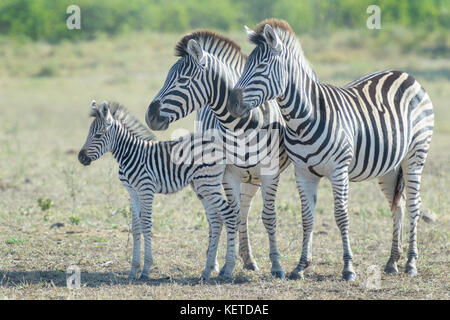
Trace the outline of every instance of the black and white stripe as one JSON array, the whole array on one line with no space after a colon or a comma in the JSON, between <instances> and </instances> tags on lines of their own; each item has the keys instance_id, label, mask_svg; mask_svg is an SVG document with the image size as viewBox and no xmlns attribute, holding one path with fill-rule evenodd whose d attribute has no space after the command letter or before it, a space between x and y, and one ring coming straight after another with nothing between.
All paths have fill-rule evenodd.
<instances>
[{"instance_id":1,"label":"black and white stripe","mask_svg":"<svg viewBox=\"0 0 450 320\"><path fill-rule=\"evenodd\" d=\"M410 235L408 257L405 269L411 276L416 274L417 247L416 240L417 221L420 215L419 207L421 202L419 194L420 179L432 136L434 118L431 100L421 85L409 74L399 71L383 71L370 74L343 87L337 87L319 82L303 54L300 44L287 22L272 19L262 22L254 31L247 29L250 41L257 45L249 57L243 73L231 94L229 108L239 115L246 115L251 109L267 100L277 98L287 126L285 140L289 155L295 166L296 179L302 203L303 233L303 249L299 264L291 274L291 278L298 278L311 261L312 232L314 220L314 209L317 197L317 186L320 178L325 176L331 181L335 202L335 217L342 236L344 252L344 262L343 279L353 280L355 275L352 265L352 255L348 234L348 217L347 202L349 181L362 181L376 177L392 209L394 220L394 229L391 255L385 269L389 273L397 273L397 262L401 253L401 236L403 191L406 190L406 205L410 218Z\"/></svg>"},{"instance_id":2,"label":"black and white stripe","mask_svg":"<svg viewBox=\"0 0 450 320\"><path fill-rule=\"evenodd\" d=\"M130 278L136 277L140 264L140 244L141 232L143 233L145 244L144 266L141 274L141 278L147 279L153 259L151 248L152 206L155 194L167 194L176 192L190 184L205 207L210 229L209 246L207 252L206 266L202 274L202 279L208 279L212 270L216 268L216 259L218 243L223 223L227 233L227 247L226 262L218 276L227 279L232 278L236 257L235 241L239 211L232 209L222 195L222 181L226 167L224 164L188 161L184 163L175 160L177 155L180 151L189 152L194 148L194 136L190 135L174 141L156 142L151 132L127 112L125 108L115 103L110 106L106 101L98 106L93 102L91 113L95 118L91 125L86 142L79 154L79 159L82 164L87 165L100 157L106 152L111 152L119 164L119 178L129 193L133 209L132 227L133 239L133 257Z\"/></svg>"},{"instance_id":3,"label":"black and white stripe","mask_svg":"<svg viewBox=\"0 0 450 320\"><path fill-rule=\"evenodd\" d=\"M229 199L233 199L231 207L240 207L241 213L240 236L240 255L243 259L245 268L250 269L258 269L252 256L247 233L247 215L253 197L260 185L264 203L262 219L269 236L270 256L272 263L271 273L278 277L284 277L284 272L279 262L279 255L276 239L276 216L274 203L280 174L290 163L284 146L284 122L275 101L268 101L259 109L252 112L245 118L237 118L228 112L226 107L230 91L233 87L242 71L247 57L233 41L210 31L198 31L184 36L176 46L176 53L180 58L169 70L163 87L150 104L146 116L147 124L154 130L166 129L170 123L186 116L195 110L198 110L196 131L213 135L222 141L229 164L227 168L230 179L224 179L224 188ZM262 141L267 142L267 147L251 151ZM232 147L240 143L244 145L241 149Z\"/></svg>"}]
</instances>

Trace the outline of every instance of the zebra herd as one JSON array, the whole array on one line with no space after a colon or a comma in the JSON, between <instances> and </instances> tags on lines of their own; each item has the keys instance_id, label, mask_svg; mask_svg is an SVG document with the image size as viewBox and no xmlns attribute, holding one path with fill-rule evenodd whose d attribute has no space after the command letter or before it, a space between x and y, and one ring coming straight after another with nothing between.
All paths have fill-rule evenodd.
<instances>
[{"instance_id":1,"label":"zebra herd","mask_svg":"<svg viewBox=\"0 0 450 320\"><path fill-rule=\"evenodd\" d=\"M86 142L78 156L80 162L86 166L109 150L119 163L119 177L130 195L132 206L133 257L130 278L136 278L140 265L140 239L143 232L145 244L144 265L140 278L147 279L153 258L151 250L152 202L155 193L173 193L190 184L204 206L209 225L209 242L206 265L201 278L207 281L212 270L218 267L216 259L218 243L223 224L226 228L227 244L226 262L218 277L232 280L236 257L236 234L239 233L239 253L247 270L259 269L252 254L247 231L247 217L253 197L260 187L263 200L262 220L268 234L273 277L284 278L286 274L280 264L280 254L277 246L275 200L280 174L293 162L302 208L303 239L301 256L297 267L290 273L289 278L298 280L312 260L312 239L318 182L325 176L330 180L334 197L335 219L342 236L344 267L341 277L348 282L355 279L349 235L347 200L349 181L361 181L376 178L391 207L394 222L391 254L385 268L386 273L398 273L397 262L401 255L402 229L405 201L410 220L409 247L405 272L412 276L417 273L416 262L418 257L416 236L420 202L419 192L421 175L428 151L433 129L433 109L429 96L413 77L403 72L387 71L372 73L343 87L338 87L321 83L303 54L299 41L286 21L272 19L261 22L254 30L246 29L249 39L256 47L247 58L236 43L225 37L209 31L199 31L187 34L177 44L175 50L179 59L170 69L162 88L151 102L145 115L146 124L153 130L166 130L169 124L197 111L195 133L173 141L157 142L153 134L117 103L91 104L91 114L94 118Z\"/></svg>"}]
</instances>

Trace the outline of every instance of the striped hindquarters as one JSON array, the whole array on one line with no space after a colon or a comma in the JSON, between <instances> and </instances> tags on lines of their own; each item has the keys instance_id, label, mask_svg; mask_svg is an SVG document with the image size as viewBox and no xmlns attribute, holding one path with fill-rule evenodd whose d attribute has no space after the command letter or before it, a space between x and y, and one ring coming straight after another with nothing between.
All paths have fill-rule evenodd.
<instances>
[{"instance_id":1,"label":"striped hindquarters","mask_svg":"<svg viewBox=\"0 0 450 320\"><path fill-rule=\"evenodd\" d=\"M359 181L382 175L398 166L407 153L419 148L426 154L432 136L434 117L432 103L424 88L409 74L399 71L384 71L369 75L348 85L340 90L345 105L350 105L348 118L354 133L354 157L350 169L350 178L354 181Z\"/></svg>"}]
</instances>

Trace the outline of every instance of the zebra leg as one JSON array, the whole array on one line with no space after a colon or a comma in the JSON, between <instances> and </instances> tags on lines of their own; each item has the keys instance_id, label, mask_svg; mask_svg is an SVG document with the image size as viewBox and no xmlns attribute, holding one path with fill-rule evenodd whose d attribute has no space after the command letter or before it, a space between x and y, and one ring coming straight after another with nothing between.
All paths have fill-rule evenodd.
<instances>
[{"instance_id":1,"label":"zebra leg","mask_svg":"<svg viewBox=\"0 0 450 320\"><path fill-rule=\"evenodd\" d=\"M280 255L277 244L276 231L276 216L275 203L276 195L279 179L279 175L275 176L261 176L261 188L263 203L262 220L268 234L269 238L269 243L270 251L269 255L272 263L271 272L272 276L279 278L285 278L285 273L283 269L280 264Z\"/></svg>"},{"instance_id":2,"label":"zebra leg","mask_svg":"<svg viewBox=\"0 0 450 320\"><path fill-rule=\"evenodd\" d=\"M225 225L227 236L227 242L226 261L224 265L220 271L218 277L224 280L231 280L233 277L234 268L236 263L236 239L237 227L239 219L239 213L236 213L222 197L217 196L211 201L216 205L215 211L220 213L220 217L222 221ZM221 194L221 190L218 190L218 194L222 195Z\"/></svg>"},{"instance_id":3,"label":"zebra leg","mask_svg":"<svg viewBox=\"0 0 450 320\"><path fill-rule=\"evenodd\" d=\"M290 273L289 278L294 280L297 279L302 279L304 270L312 263L312 241L315 212L315 208L317 197L317 190L320 178L312 175L307 172L299 170L296 170L296 178L297 186L300 196L302 208L302 223L303 229L302 252L300 260L296 268Z\"/></svg>"},{"instance_id":4,"label":"zebra leg","mask_svg":"<svg viewBox=\"0 0 450 320\"><path fill-rule=\"evenodd\" d=\"M247 225L248 219L248 215L253 197L259 188L259 186L248 183L243 183L241 189L241 195L240 208L241 216L239 228L239 255L243 260L244 264L244 268L248 270L257 270L259 269L256 262L253 257L249 241L248 234L248 229Z\"/></svg>"},{"instance_id":5,"label":"zebra leg","mask_svg":"<svg viewBox=\"0 0 450 320\"><path fill-rule=\"evenodd\" d=\"M213 256L209 254L211 247L213 239L213 228L211 224L211 217L214 217L214 211L210 208L208 203L201 194L201 192L198 188L201 184L195 180L191 182L191 186L198 198L202 203L204 207L206 216L208 221L209 231L209 244L206 253L207 257L206 267L205 268L203 274L200 279L205 281L209 279L211 271L219 272L219 264L217 260L217 248L215 251ZM219 237L221 233L222 227L222 222L218 231ZM212 259L213 258L215 259L211 262L212 261L207 259Z\"/></svg>"},{"instance_id":6,"label":"zebra leg","mask_svg":"<svg viewBox=\"0 0 450 320\"><path fill-rule=\"evenodd\" d=\"M353 255L351 250L348 232L349 228L348 206L348 196L349 180L347 167L344 169L336 172L330 177L334 198L334 203L335 219L341 234L343 245L343 250L344 268L342 274L343 281L354 281L356 277L352 263Z\"/></svg>"},{"instance_id":7,"label":"zebra leg","mask_svg":"<svg viewBox=\"0 0 450 320\"><path fill-rule=\"evenodd\" d=\"M389 173L382 177L378 178L381 189L389 202L393 216L393 237L390 257L385 267L384 271L388 274L394 274L398 273L397 263L401 256L402 250L402 225L404 213L404 208L403 210L404 203L402 195L403 191L403 183L401 171L399 168Z\"/></svg>"},{"instance_id":8,"label":"zebra leg","mask_svg":"<svg viewBox=\"0 0 450 320\"><path fill-rule=\"evenodd\" d=\"M216 261L218 245L222 228L222 222L219 217L217 213L209 207L209 203L203 200L202 201L205 208L208 222L209 226L209 244L206 253L207 258L205 268L202 273L200 280L203 281L207 281L210 277L211 272L216 269L217 259Z\"/></svg>"},{"instance_id":9,"label":"zebra leg","mask_svg":"<svg viewBox=\"0 0 450 320\"><path fill-rule=\"evenodd\" d=\"M241 176L231 170L226 169L223 178L223 187L226 195L227 201L234 215L238 221L242 223L242 220L240 208L240 204L241 182ZM247 232L247 228L245 228L245 232ZM247 212L248 214L248 209Z\"/></svg>"},{"instance_id":10,"label":"zebra leg","mask_svg":"<svg viewBox=\"0 0 450 320\"><path fill-rule=\"evenodd\" d=\"M149 280L149 272L150 268L153 263L151 243L152 216L152 207L154 195L152 192L151 194L147 194L140 204L142 214L141 219L142 232L144 236L144 242L145 246L144 255L144 264L142 272L140 278L142 280Z\"/></svg>"},{"instance_id":11,"label":"zebra leg","mask_svg":"<svg viewBox=\"0 0 450 320\"><path fill-rule=\"evenodd\" d=\"M406 195L406 206L409 214L410 224L409 245L407 262L405 266L405 273L407 273L411 276L415 276L417 274L416 261L418 259L417 238L417 225L420 215L420 210L419 210L421 202L420 193L420 189L421 175L425 158L426 157L419 157L415 154L412 156L404 160L401 165L404 175Z\"/></svg>"},{"instance_id":12,"label":"zebra leg","mask_svg":"<svg viewBox=\"0 0 450 320\"><path fill-rule=\"evenodd\" d=\"M128 276L129 279L135 279L139 270L140 266L140 247L141 233L140 218L140 214L139 201L136 192L130 188L126 187L130 195L130 199L132 208L132 224L133 246L133 251L132 264L131 269Z\"/></svg>"}]
</instances>

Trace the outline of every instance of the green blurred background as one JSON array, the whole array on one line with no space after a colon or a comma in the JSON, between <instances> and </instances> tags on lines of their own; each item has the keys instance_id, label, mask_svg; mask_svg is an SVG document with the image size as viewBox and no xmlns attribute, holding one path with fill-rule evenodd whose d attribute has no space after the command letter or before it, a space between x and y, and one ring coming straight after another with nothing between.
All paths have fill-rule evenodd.
<instances>
[{"instance_id":1,"label":"green blurred background","mask_svg":"<svg viewBox=\"0 0 450 320\"><path fill-rule=\"evenodd\" d=\"M82 0L1 0L0 5L0 34L9 36L56 42L66 39L92 39L102 34L113 35L134 30L151 30L157 32L183 32L198 28L206 28L224 31L242 30L244 24L251 26L268 17L274 17L286 19L297 33L312 33L316 36L325 36L339 29L365 29L368 15L365 11L369 5L378 5L382 13L382 29L388 29L401 27L414 30L419 38L430 32L437 32L441 34L440 40L443 41L450 27L449 0L330 0L249 0L245 1L231 0L151 0L98 0L94 1ZM81 8L81 30L74 32L66 28L66 8L73 3Z\"/></svg>"}]
</instances>

